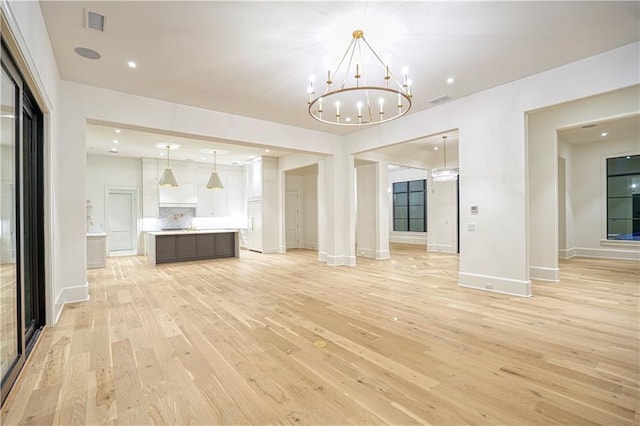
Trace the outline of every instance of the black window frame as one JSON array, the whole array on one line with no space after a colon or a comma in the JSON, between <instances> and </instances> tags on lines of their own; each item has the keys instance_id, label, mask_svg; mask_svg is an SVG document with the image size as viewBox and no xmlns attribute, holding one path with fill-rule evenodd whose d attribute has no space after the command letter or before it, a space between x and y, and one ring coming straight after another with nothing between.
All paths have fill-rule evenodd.
<instances>
[{"instance_id":1,"label":"black window frame","mask_svg":"<svg viewBox=\"0 0 640 426\"><path fill-rule=\"evenodd\" d=\"M610 241L640 241L640 216L635 217L633 213L638 214L634 210L633 206L640 202L640 187L637 192L632 191L630 195L626 196L614 195L610 195L610 178L633 177L640 179L640 168L621 172L613 172L611 169L612 162L625 162L629 160L640 161L640 154L636 155L630 155L615 157L606 157L606 239ZM632 206L631 217L610 217L610 199L631 198ZM610 225L611 221L616 221L619 220L631 220L631 230L630 238L624 235L611 233Z\"/></svg>"},{"instance_id":2,"label":"black window frame","mask_svg":"<svg viewBox=\"0 0 640 426\"><path fill-rule=\"evenodd\" d=\"M410 232L427 233L427 179L415 179L413 180L401 181L393 182L392 187L393 230L395 232ZM422 192L423 204L411 203L414 198L411 196ZM423 207L421 218L412 217L412 209L415 213L415 207ZM411 226L417 219L422 219L421 224L421 230L416 230ZM398 209L405 209L406 217L397 217ZM406 227L399 226L402 220L406 222ZM404 202L401 201L397 195L404 195ZM421 184L421 188L417 189L418 184Z\"/></svg>"}]
</instances>

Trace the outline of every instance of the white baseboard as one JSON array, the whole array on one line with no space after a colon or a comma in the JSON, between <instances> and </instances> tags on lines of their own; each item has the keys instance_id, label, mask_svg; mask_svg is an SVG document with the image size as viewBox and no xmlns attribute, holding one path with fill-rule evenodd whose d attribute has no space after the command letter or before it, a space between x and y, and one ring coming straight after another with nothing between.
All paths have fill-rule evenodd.
<instances>
[{"instance_id":1,"label":"white baseboard","mask_svg":"<svg viewBox=\"0 0 640 426\"><path fill-rule=\"evenodd\" d=\"M568 259L574 256L575 256L575 249L571 248L573 249L559 249L558 253L558 257L564 259Z\"/></svg>"},{"instance_id":2,"label":"white baseboard","mask_svg":"<svg viewBox=\"0 0 640 426\"><path fill-rule=\"evenodd\" d=\"M319 251L318 254L318 260L322 262L327 262L327 253L325 252Z\"/></svg>"},{"instance_id":3,"label":"white baseboard","mask_svg":"<svg viewBox=\"0 0 640 426\"><path fill-rule=\"evenodd\" d=\"M389 242L394 243L420 244L426 245L428 241L427 238L427 233L418 233L410 232L412 233L407 232L405 233L391 232L389 236Z\"/></svg>"},{"instance_id":4,"label":"white baseboard","mask_svg":"<svg viewBox=\"0 0 640 426\"><path fill-rule=\"evenodd\" d=\"M357 256L360 256L368 258L374 258L375 256L375 251L374 249L364 248L360 248L358 247L356 251L357 252Z\"/></svg>"},{"instance_id":5,"label":"white baseboard","mask_svg":"<svg viewBox=\"0 0 640 426\"><path fill-rule=\"evenodd\" d=\"M530 278L543 281L555 282L559 282L559 268L552 268L533 266L529 267L530 274Z\"/></svg>"},{"instance_id":6,"label":"white baseboard","mask_svg":"<svg viewBox=\"0 0 640 426\"><path fill-rule=\"evenodd\" d=\"M355 256L335 256L327 255L327 266L356 266L356 260Z\"/></svg>"},{"instance_id":7,"label":"white baseboard","mask_svg":"<svg viewBox=\"0 0 640 426\"><path fill-rule=\"evenodd\" d=\"M269 249L265 249L260 253L267 254L271 254L282 253L278 251L280 250L276 248L273 248Z\"/></svg>"},{"instance_id":8,"label":"white baseboard","mask_svg":"<svg viewBox=\"0 0 640 426\"><path fill-rule=\"evenodd\" d=\"M378 260L388 259L392 256L390 256L390 251L388 250L379 250L375 252L377 253L376 254L375 258Z\"/></svg>"},{"instance_id":9,"label":"white baseboard","mask_svg":"<svg viewBox=\"0 0 640 426\"><path fill-rule=\"evenodd\" d=\"M493 292L506 294L523 297L531 297L531 281L522 281L490 276L489 276L459 272L459 286Z\"/></svg>"},{"instance_id":10,"label":"white baseboard","mask_svg":"<svg viewBox=\"0 0 640 426\"><path fill-rule=\"evenodd\" d=\"M318 243L316 242L312 242L307 241L303 242L303 248L305 249L318 250Z\"/></svg>"},{"instance_id":11,"label":"white baseboard","mask_svg":"<svg viewBox=\"0 0 640 426\"><path fill-rule=\"evenodd\" d=\"M455 247L453 245L433 244L428 244L427 247L427 251L432 252L452 253L456 253Z\"/></svg>"},{"instance_id":12,"label":"white baseboard","mask_svg":"<svg viewBox=\"0 0 640 426\"><path fill-rule=\"evenodd\" d=\"M281 245L279 246L278 247L277 252L280 254L285 254L287 249L286 246Z\"/></svg>"},{"instance_id":13,"label":"white baseboard","mask_svg":"<svg viewBox=\"0 0 640 426\"><path fill-rule=\"evenodd\" d=\"M629 260L633 260L640 261L640 250L634 250L606 249L582 248L575 248L570 250L574 251L574 256L598 258L608 259Z\"/></svg>"},{"instance_id":14,"label":"white baseboard","mask_svg":"<svg viewBox=\"0 0 640 426\"><path fill-rule=\"evenodd\" d=\"M85 301L89 300L88 282L81 286L63 288L59 293L56 299L54 307L54 325L58 321L60 314L61 314L65 304L69 303Z\"/></svg>"}]
</instances>

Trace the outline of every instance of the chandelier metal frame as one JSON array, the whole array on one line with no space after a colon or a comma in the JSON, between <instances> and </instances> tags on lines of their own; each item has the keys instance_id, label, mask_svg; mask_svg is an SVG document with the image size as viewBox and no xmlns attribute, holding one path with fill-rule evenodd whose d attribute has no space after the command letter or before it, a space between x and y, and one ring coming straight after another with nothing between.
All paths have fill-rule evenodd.
<instances>
[{"instance_id":1,"label":"chandelier metal frame","mask_svg":"<svg viewBox=\"0 0 640 426\"><path fill-rule=\"evenodd\" d=\"M326 87L322 94L316 96L316 90L314 86L315 77L311 75L308 90L308 113L315 119L321 122L334 125L356 127L384 123L398 118L406 114L410 109L412 105L411 81L408 77L408 69L402 69L403 82L398 81L391 72L389 68L366 40L362 30L355 30L352 34L353 38L333 73L328 69L327 74ZM378 77L383 85L367 84L362 48L364 44L374 59L373 63L381 65L381 72ZM337 78L341 78L342 82L337 89L331 87ZM389 104L391 99L395 105L391 108L384 109L384 104ZM398 88L390 87L390 83L394 83ZM354 78L349 86L350 77ZM330 113L327 108L331 109Z\"/></svg>"}]
</instances>

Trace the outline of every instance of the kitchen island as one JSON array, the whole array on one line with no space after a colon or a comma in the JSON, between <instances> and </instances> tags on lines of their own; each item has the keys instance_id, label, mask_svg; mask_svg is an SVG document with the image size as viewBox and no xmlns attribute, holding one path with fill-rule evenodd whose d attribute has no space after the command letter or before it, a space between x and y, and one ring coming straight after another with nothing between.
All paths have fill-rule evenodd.
<instances>
[{"instance_id":1,"label":"kitchen island","mask_svg":"<svg viewBox=\"0 0 640 426\"><path fill-rule=\"evenodd\" d=\"M239 257L239 230L215 229L213 230L186 230L164 231L146 231L146 254L148 262L152 264L220 258L229 257Z\"/></svg>"}]
</instances>

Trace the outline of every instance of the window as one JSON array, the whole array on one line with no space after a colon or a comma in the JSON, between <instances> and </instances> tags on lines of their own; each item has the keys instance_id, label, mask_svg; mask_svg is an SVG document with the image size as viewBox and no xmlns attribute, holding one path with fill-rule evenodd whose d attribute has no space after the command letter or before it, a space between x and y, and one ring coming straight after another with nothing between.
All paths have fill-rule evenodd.
<instances>
[{"instance_id":1,"label":"window","mask_svg":"<svg viewBox=\"0 0 640 426\"><path fill-rule=\"evenodd\" d=\"M614 240L633 240L640 241L640 155L634 155L607 159L607 239Z\"/></svg>"},{"instance_id":2,"label":"window","mask_svg":"<svg viewBox=\"0 0 640 426\"><path fill-rule=\"evenodd\" d=\"M393 183L393 231L426 232L426 180L418 180Z\"/></svg>"}]
</instances>

